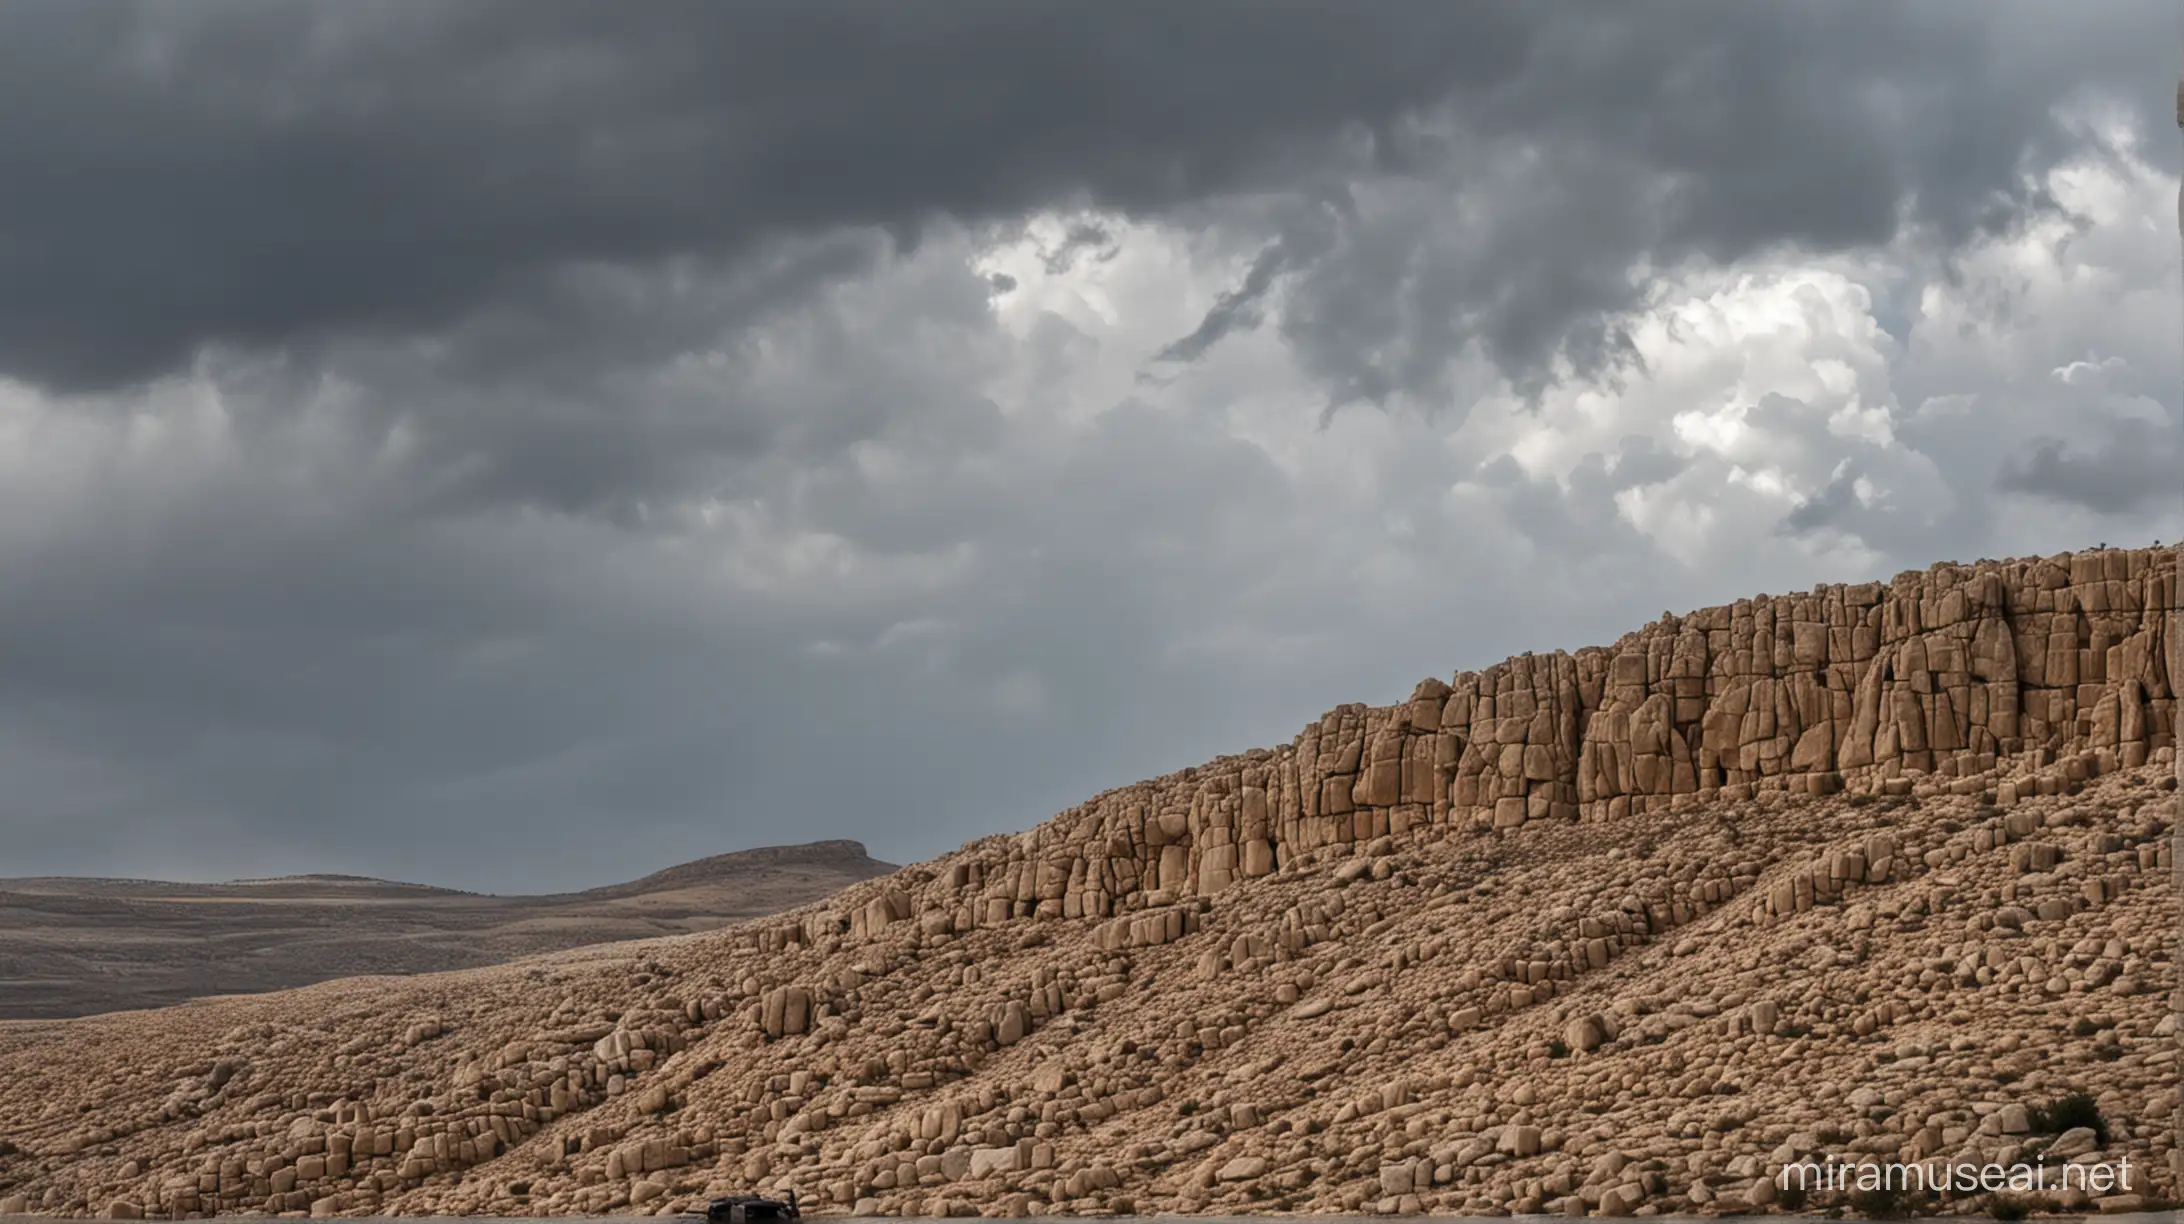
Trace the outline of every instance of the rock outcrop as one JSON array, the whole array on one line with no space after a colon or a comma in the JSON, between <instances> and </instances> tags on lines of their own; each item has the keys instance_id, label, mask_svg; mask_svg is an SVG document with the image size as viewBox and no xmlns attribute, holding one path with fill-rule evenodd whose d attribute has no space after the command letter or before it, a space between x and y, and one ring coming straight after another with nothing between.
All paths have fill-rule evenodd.
<instances>
[{"instance_id":1,"label":"rock outcrop","mask_svg":"<svg viewBox=\"0 0 2184 1224\"><path fill-rule=\"evenodd\" d=\"M350 979L286 993L58 1024L0 1026L0 1210L166 1218L245 1210L354 1214L671 1212L727 1190L795 1187L821 1210L928 1216L1269 1210L1601 1214L1786 1210L1771 1175L1793 1160L2130 1162L2128 1183L2089 1207L2173 1203L2178 1193L2176 554L2107 551L1955 567L1665 618L1608 648L1528 657L1420 685L1407 703L1335 709L1289 743L1103 794L1025 833L995 837L746 927L415 979Z\"/></svg>"}]
</instances>

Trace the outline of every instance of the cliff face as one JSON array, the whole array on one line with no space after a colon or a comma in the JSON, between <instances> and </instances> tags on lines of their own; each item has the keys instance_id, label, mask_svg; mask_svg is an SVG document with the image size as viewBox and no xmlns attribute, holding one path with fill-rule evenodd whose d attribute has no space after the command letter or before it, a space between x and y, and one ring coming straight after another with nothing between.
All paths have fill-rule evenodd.
<instances>
[{"instance_id":1,"label":"cliff face","mask_svg":"<svg viewBox=\"0 0 2184 1224\"><path fill-rule=\"evenodd\" d=\"M1207 896L1276 870L1294 855L1430 826L1509 829L1537 820L1610 819L1781 790L1823 795L1846 789L1905 795L1922 776L1968 795L1992 791L2002 806L2140 763L2176 738L2177 550L2102 550L1906 572L1887 584L1822 586L1805 595L1759 597L1658 621L1608 647L1514 658L1484 670L1424 681L1404 705L1337 707L1281 748L1244 754L1103 794L1019 838L998 840L953 859L949 878L965 895L952 921L965 929L1035 914L1062 917L1113 915L1123 898Z\"/></svg>"}]
</instances>

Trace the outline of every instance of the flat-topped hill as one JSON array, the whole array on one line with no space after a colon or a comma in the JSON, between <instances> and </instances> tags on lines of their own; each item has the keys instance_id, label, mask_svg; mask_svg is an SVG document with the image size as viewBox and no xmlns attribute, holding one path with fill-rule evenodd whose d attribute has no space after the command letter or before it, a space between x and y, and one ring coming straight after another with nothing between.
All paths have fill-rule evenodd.
<instances>
[{"instance_id":1,"label":"flat-topped hill","mask_svg":"<svg viewBox=\"0 0 2184 1224\"><path fill-rule=\"evenodd\" d=\"M265 992L358 973L403 974L482 966L529 954L594 943L704 930L802 905L895 868L869 857L859 842L827 842L746 850L671 867L640 880L566 895L500 897L350 875L317 874L203 883L56 877L0 879L0 1018L59 1017L166 1005L202 995Z\"/></svg>"}]
</instances>

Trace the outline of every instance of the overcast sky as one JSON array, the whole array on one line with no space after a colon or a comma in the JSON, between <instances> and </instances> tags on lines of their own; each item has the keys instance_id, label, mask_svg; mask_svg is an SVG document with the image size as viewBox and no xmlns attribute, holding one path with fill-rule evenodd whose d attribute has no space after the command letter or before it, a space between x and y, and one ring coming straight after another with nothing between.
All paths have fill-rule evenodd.
<instances>
[{"instance_id":1,"label":"overcast sky","mask_svg":"<svg viewBox=\"0 0 2184 1224\"><path fill-rule=\"evenodd\" d=\"M2184 537L2176 73L2184 38L2174 0L1839 3L778 3L11 3L0 7L0 872L205 878L346 871L505 892L590 886L732 848L848 836L899 862L1035 823L1099 790L1288 737L1336 702L1401 700L1417 680L1536 651L1606 643L1664 612L1957 561Z\"/></svg>"}]
</instances>

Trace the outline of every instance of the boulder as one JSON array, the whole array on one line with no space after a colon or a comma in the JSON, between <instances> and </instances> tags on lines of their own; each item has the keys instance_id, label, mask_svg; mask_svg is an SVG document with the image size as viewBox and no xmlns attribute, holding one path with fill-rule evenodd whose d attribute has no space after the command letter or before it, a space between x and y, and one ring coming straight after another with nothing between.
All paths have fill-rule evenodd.
<instances>
[{"instance_id":1,"label":"boulder","mask_svg":"<svg viewBox=\"0 0 2184 1224\"><path fill-rule=\"evenodd\" d=\"M967 1175L974 1180L1017 1172L1019 1168L1019 1149L1014 1145L1005 1147L987 1147L970 1150Z\"/></svg>"},{"instance_id":2,"label":"boulder","mask_svg":"<svg viewBox=\"0 0 2184 1224\"><path fill-rule=\"evenodd\" d=\"M1253 1180L1265 1175L1269 1168L1269 1163L1265 1158L1253 1155L1237 1156L1221 1165L1217 1173L1218 1181L1232 1182Z\"/></svg>"}]
</instances>

